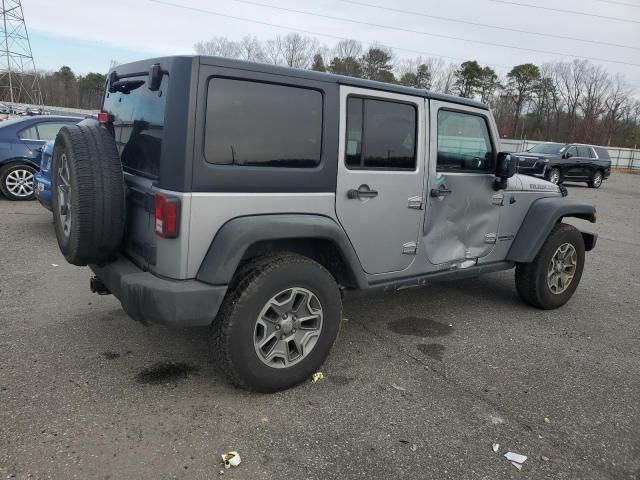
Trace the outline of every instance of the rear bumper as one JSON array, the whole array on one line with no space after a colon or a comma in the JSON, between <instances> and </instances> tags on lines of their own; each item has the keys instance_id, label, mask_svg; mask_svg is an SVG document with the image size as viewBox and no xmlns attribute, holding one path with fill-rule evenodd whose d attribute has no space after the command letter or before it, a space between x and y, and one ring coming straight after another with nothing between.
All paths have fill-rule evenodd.
<instances>
[{"instance_id":1,"label":"rear bumper","mask_svg":"<svg viewBox=\"0 0 640 480\"><path fill-rule=\"evenodd\" d=\"M52 210L52 198L51 183L50 179L39 173L34 176L33 184L34 192L37 199L41 204L44 207L49 210Z\"/></svg>"},{"instance_id":2,"label":"rear bumper","mask_svg":"<svg viewBox=\"0 0 640 480\"><path fill-rule=\"evenodd\" d=\"M132 261L120 256L116 261L101 266L90 265L91 269L111 293L119 299L125 312L135 320L142 322L175 326L209 326L215 317L226 293L227 286L212 286L196 280L171 280L158 277L137 267Z\"/></svg>"}]
</instances>

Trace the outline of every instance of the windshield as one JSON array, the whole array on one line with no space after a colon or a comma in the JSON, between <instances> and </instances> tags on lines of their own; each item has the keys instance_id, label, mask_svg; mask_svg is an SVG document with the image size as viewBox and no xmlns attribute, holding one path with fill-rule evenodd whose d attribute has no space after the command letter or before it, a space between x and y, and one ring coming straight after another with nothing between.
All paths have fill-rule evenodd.
<instances>
[{"instance_id":1,"label":"windshield","mask_svg":"<svg viewBox=\"0 0 640 480\"><path fill-rule=\"evenodd\" d=\"M539 144L535 146L527 151L531 153L550 154L561 154L566 148L566 144L554 143L545 143L543 144Z\"/></svg>"}]
</instances>

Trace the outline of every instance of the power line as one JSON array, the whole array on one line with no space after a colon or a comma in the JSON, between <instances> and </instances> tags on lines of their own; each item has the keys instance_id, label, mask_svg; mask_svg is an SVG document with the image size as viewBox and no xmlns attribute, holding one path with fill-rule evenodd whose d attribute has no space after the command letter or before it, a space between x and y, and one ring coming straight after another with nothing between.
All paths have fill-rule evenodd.
<instances>
[{"instance_id":1,"label":"power line","mask_svg":"<svg viewBox=\"0 0 640 480\"><path fill-rule=\"evenodd\" d=\"M517 6L530 8L541 9L548 11L553 11L562 13L566 13L578 15L598 18L617 21L631 23L640 24L640 20L627 19L623 18L607 16L596 14L564 9L555 8L532 4L521 3L512 1L504 0L487 0L492 2Z\"/></svg>"},{"instance_id":2,"label":"power line","mask_svg":"<svg viewBox=\"0 0 640 480\"><path fill-rule=\"evenodd\" d=\"M493 25L434 15L416 11L406 10L372 4L355 0L337 0L345 3L368 7L388 11L424 17L439 20L488 28L518 33L522 33L544 37L556 38L566 40L570 40L607 46L630 49L636 50L640 50L640 47L619 44L581 38L567 36L549 33L543 33L507 27ZM607 0L596 0L599 1L609 1ZM611 2L615 4L620 2Z\"/></svg>"},{"instance_id":3,"label":"power line","mask_svg":"<svg viewBox=\"0 0 640 480\"><path fill-rule=\"evenodd\" d=\"M618 5L632 7L636 8L640 8L640 5L627 3L623 2L616 1L612 0L594 0L604 3L614 4Z\"/></svg>"},{"instance_id":4,"label":"power line","mask_svg":"<svg viewBox=\"0 0 640 480\"><path fill-rule=\"evenodd\" d=\"M561 52L537 49L485 41L481 40L476 40L460 37L450 35L431 33L424 31L386 25L334 16L310 12L267 4L250 0L231 0L238 3L269 8L294 13L316 17L347 22L362 25L416 34L466 42L516 50L555 55L566 57L587 59L602 62L619 64L640 67L640 64L630 62L580 55L574 55ZM494 2L499 0L490 0Z\"/></svg>"},{"instance_id":5,"label":"power line","mask_svg":"<svg viewBox=\"0 0 640 480\"><path fill-rule=\"evenodd\" d=\"M339 40L357 40L352 37L346 37L328 34L305 29L278 24L231 15L221 13L196 7L178 4L164 0L147 0L147 1L158 4L191 11L241 21L253 23L307 34ZM361 43L368 45L377 45L394 50L403 51L415 54L444 58L466 62L467 58L444 55L437 53L429 52L384 44L376 42L367 42L358 40ZM510 70L513 67L496 64L485 64L489 66L502 69Z\"/></svg>"}]
</instances>

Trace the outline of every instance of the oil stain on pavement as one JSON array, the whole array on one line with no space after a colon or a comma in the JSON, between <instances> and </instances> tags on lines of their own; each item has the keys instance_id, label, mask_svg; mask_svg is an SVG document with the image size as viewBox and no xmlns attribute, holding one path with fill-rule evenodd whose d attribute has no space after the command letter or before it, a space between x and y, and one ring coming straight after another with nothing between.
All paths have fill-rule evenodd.
<instances>
[{"instance_id":1,"label":"oil stain on pavement","mask_svg":"<svg viewBox=\"0 0 640 480\"><path fill-rule=\"evenodd\" d=\"M176 382L185 379L198 371L198 367L181 362L158 362L142 370L135 376L138 383L155 385Z\"/></svg>"},{"instance_id":2,"label":"oil stain on pavement","mask_svg":"<svg viewBox=\"0 0 640 480\"><path fill-rule=\"evenodd\" d=\"M388 327L392 332L402 335L409 335L423 338L426 337L436 337L450 334L454 329L450 326L427 318L415 317L406 317L389 322Z\"/></svg>"}]
</instances>

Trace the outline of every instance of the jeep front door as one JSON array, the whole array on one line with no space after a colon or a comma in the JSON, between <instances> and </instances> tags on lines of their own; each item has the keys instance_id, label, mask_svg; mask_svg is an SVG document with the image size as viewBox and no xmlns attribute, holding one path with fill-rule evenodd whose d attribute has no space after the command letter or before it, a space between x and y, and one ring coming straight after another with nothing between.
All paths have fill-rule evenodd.
<instances>
[{"instance_id":1,"label":"jeep front door","mask_svg":"<svg viewBox=\"0 0 640 480\"><path fill-rule=\"evenodd\" d=\"M415 258L423 204L425 125L424 98L342 86L341 90L339 162L336 195L336 214L352 243L365 272L375 274L405 270Z\"/></svg>"},{"instance_id":2,"label":"jeep front door","mask_svg":"<svg viewBox=\"0 0 640 480\"><path fill-rule=\"evenodd\" d=\"M498 140L492 136L491 119L488 111L476 108L431 101L431 139L429 167L428 206L426 211L424 245L427 257L431 263L436 265L447 264L445 268L462 268L475 265L479 259L489 254L497 241L500 208L504 198L503 193L494 191L495 171L494 159Z\"/></svg>"}]
</instances>

